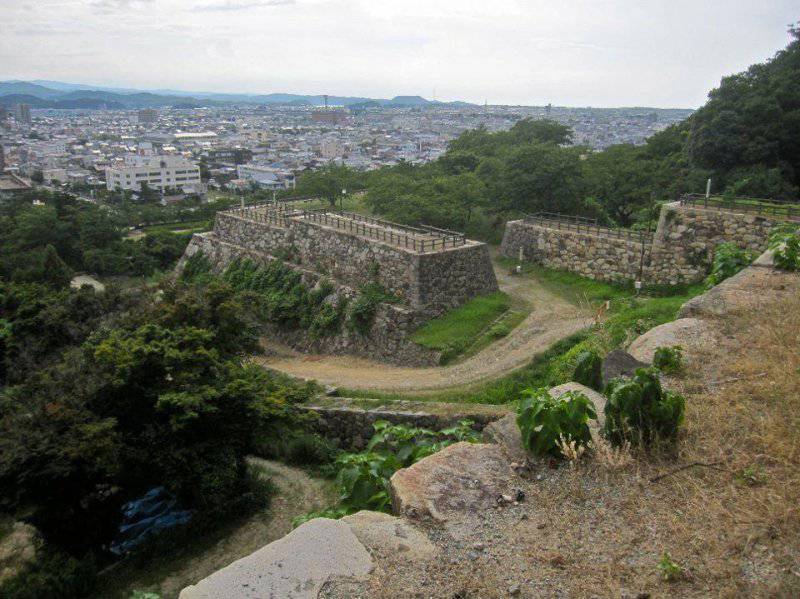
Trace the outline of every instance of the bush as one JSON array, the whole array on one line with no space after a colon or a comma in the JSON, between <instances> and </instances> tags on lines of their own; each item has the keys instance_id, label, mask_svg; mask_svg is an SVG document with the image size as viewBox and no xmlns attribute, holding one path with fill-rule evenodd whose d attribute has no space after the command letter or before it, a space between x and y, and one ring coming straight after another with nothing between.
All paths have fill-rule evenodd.
<instances>
[{"instance_id":1,"label":"bush","mask_svg":"<svg viewBox=\"0 0 800 599\"><path fill-rule=\"evenodd\" d=\"M365 335L369 333L373 324L378 305L381 303L392 303L397 301L396 297L388 292L379 283L370 283L361 287L359 295L350 305L348 312L348 324L351 329Z\"/></svg>"},{"instance_id":2,"label":"bush","mask_svg":"<svg viewBox=\"0 0 800 599\"><path fill-rule=\"evenodd\" d=\"M627 442L648 446L657 440L673 440L683 419L685 407L685 399L679 394L662 389L657 368L637 369L633 379L618 378L609 383L605 393L608 398L605 410L606 419L604 434L615 446Z\"/></svg>"},{"instance_id":3,"label":"bush","mask_svg":"<svg viewBox=\"0 0 800 599\"><path fill-rule=\"evenodd\" d=\"M337 450L329 441L318 435L309 433L304 433L290 439L286 444L285 451L285 458L288 463L295 465L320 465L330 463L334 461Z\"/></svg>"},{"instance_id":4,"label":"bush","mask_svg":"<svg viewBox=\"0 0 800 599\"><path fill-rule=\"evenodd\" d=\"M775 228L770 234L769 245L773 252L775 266L783 270L792 271L796 271L800 270L800 233L795 225L786 224Z\"/></svg>"},{"instance_id":5,"label":"bush","mask_svg":"<svg viewBox=\"0 0 800 599\"><path fill-rule=\"evenodd\" d=\"M96 587L96 567L93 559L89 557L79 560L60 552L51 551L37 557L37 561L27 567L16 576L0 583L0 597L11 599L73 599L88 596Z\"/></svg>"},{"instance_id":6,"label":"bush","mask_svg":"<svg viewBox=\"0 0 800 599\"><path fill-rule=\"evenodd\" d=\"M734 275L750 264L755 257L751 251L740 248L733 242L725 242L717 245L715 249L710 273L706 279L706 286L710 288L718 284L724 280Z\"/></svg>"},{"instance_id":7,"label":"bush","mask_svg":"<svg viewBox=\"0 0 800 599\"><path fill-rule=\"evenodd\" d=\"M653 366L662 372L668 374L680 372L683 368L684 364L682 347L677 345L670 347L657 347L654 354L653 362Z\"/></svg>"},{"instance_id":8,"label":"bush","mask_svg":"<svg viewBox=\"0 0 800 599\"><path fill-rule=\"evenodd\" d=\"M602 376L601 372L602 360L597 352L589 350L583 350L577 357L573 380L592 389L599 391L602 390Z\"/></svg>"},{"instance_id":9,"label":"bush","mask_svg":"<svg viewBox=\"0 0 800 599\"><path fill-rule=\"evenodd\" d=\"M596 413L592 403L583 393L569 392L557 398L553 398L545 387L535 390L527 389L518 409L517 422L522 434L523 446L538 456L562 457L560 446L562 441L572 441L578 446L586 446L592 440L588 424L590 419L596 419Z\"/></svg>"}]
</instances>

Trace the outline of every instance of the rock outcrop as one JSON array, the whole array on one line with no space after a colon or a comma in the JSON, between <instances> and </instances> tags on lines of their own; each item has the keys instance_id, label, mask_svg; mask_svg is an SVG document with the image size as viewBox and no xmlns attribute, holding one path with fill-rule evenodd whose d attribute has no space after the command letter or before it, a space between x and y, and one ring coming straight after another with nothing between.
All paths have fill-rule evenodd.
<instances>
[{"instance_id":1,"label":"rock outcrop","mask_svg":"<svg viewBox=\"0 0 800 599\"><path fill-rule=\"evenodd\" d=\"M391 477L391 490L393 507L396 514L412 518L432 519L439 522L446 522L454 518L463 518L496 505L499 497L509 493L513 488L516 476L500 448L496 445L460 442L449 446L435 454L407 468L398 471Z\"/></svg>"}]
</instances>

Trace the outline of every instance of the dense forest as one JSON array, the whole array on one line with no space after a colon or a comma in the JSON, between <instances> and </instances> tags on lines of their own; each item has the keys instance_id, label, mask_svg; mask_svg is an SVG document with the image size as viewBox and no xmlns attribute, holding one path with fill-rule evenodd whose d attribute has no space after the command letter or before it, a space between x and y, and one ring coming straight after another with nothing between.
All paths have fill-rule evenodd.
<instances>
[{"instance_id":1,"label":"dense forest","mask_svg":"<svg viewBox=\"0 0 800 599\"><path fill-rule=\"evenodd\" d=\"M96 569L113 560L108 551L122 518L121 505L161 486L200 522L222 521L265 501L269 491L249 477L245 455L300 427L293 405L312 394L312 387L276 377L243 361L256 347L266 303L253 301L253 289L234 278L197 282L188 277L151 284L118 284L114 278L145 276L172 268L185 247L187 236L155 231L136 241L125 237L126 226L165 218L161 209L120 196L101 206L66 195L38 191L0 204L0 512L32 522L45 538L44 555L36 566L0 589L0 595L23 597L79 596L91 590ZM800 186L800 30L794 28L790 45L769 61L722 80L703 107L685 121L658 134L639 147L621 145L599 152L571 145L571 130L555 122L522 120L505 132L469 131L458 137L439 160L425 165L404 164L364 174L334 165L302 176L296 193L319 194L336 203L343 189L365 189L368 209L393 220L457 228L483 239L498 240L506 219L524 213L547 211L587 215L616 226L646 227L652 220L656 203L704 189L706 178L713 178L715 193L796 200ZM104 277L105 289L71 288L72 275L83 270ZM209 218L214 208L200 208L194 218ZM316 304L305 301L308 322ZM184 218L179 208L170 217Z\"/></svg>"},{"instance_id":2,"label":"dense forest","mask_svg":"<svg viewBox=\"0 0 800 599\"><path fill-rule=\"evenodd\" d=\"M551 121L520 120L508 131L491 133L481 129L464 132L439 160L423 165L402 164L363 174L335 165L300 177L297 192L322 195L335 202L342 189L367 189L367 206L377 214L402 223L424 223L466 231L471 236L498 242L504 222L521 214L543 211L577 214L598 218L601 222L622 227L646 227L652 220L656 203L675 199L684 193L705 192L706 180L711 177L715 193L786 200L797 199L800 188L800 28L791 28L792 42L766 63L751 66L747 71L724 78L718 88L710 92L708 102L689 118L649 138L643 146L619 145L597 152L571 144L571 129Z\"/></svg>"}]
</instances>

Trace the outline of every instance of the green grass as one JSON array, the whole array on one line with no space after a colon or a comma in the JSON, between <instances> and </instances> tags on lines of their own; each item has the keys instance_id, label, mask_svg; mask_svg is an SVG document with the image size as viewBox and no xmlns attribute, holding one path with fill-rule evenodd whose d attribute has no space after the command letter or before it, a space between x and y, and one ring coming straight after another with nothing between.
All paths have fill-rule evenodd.
<instances>
[{"instance_id":1,"label":"green grass","mask_svg":"<svg viewBox=\"0 0 800 599\"><path fill-rule=\"evenodd\" d=\"M603 322L557 342L525 366L507 375L484 383L425 394L410 395L356 390L340 389L340 395L348 397L374 398L387 400L408 399L427 401L500 404L516 401L525 388L548 387L568 382L572 377L577 356L584 349L594 349L602 355L616 348L625 345L639 335L654 327L674 319L681 305L705 290L702 284L676 288L669 290L661 288L646 292L637 298L633 289L589 280L576 275L529 266L522 276L536 276L550 289L577 303L610 301L610 307Z\"/></svg>"},{"instance_id":2,"label":"green grass","mask_svg":"<svg viewBox=\"0 0 800 599\"><path fill-rule=\"evenodd\" d=\"M442 363L446 363L464 352L476 343L481 335L488 333L489 326L510 308L511 299L504 292L496 292L491 294L474 298L461 306L425 324L412 335L412 340L423 347L442 352Z\"/></svg>"},{"instance_id":3,"label":"green grass","mask_svg":"<svg viewBox=\"0 0 800 599\"><path fill-rule=\"evenodd\" d=\"M182 231L186 233L192 233L210 230L211 224L209 220L204 219L177 223L152 225L141 228L141 231L145 233Z\"/></svg>"}]
</instances>

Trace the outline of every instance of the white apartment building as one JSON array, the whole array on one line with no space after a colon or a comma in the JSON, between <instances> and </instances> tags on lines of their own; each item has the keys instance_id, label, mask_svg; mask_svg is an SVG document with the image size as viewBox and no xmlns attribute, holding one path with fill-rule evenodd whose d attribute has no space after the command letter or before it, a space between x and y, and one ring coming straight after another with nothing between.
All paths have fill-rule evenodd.
<instances>
[{"instance_id":1,"label":"white apartment building","mask_svg":"<svg viewBox=\"0 0 800 599\"><path fill-rule=\"evenodd\" d=\"M107 189L112 191L118 188L125 190L140 190L142 183L146 183L150 188L162 190L169 188L183 188L189 186L196 186L201 183L199 166L192 162L180 156L161 155L163 156L127 156L123 165L110 166L106 170L106 179Z\"/></svg>"}]
</instances>

